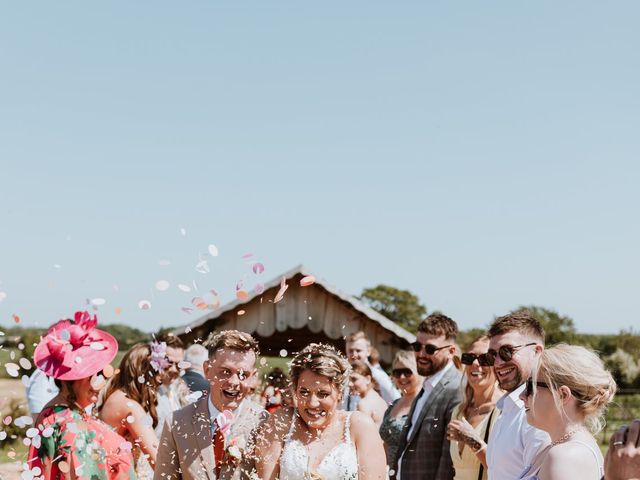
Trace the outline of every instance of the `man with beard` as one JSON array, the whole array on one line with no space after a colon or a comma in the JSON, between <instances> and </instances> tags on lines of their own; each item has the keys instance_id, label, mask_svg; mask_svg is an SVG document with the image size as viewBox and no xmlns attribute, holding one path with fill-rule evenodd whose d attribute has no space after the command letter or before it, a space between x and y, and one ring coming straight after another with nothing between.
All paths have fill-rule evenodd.
<instances>
[{"instance_id":1,"label":"man with beard","mask_svg":"<svg viewBox=\"0 0 640 480\"><path fill-rule=\"evenodd\" d=\"M208 479L238 480L249 477L254 464L252 452L255 431L269 414L259 405L244 396L256 371L255 367L258 351L257 343L251 335L235 330L218 332L208 343L209 358L204 365L204 373L210 384L210 394L168 416L164 423L158 451L154 475L155 480L183 479L187 480Z\"/></svg>"},{"instance_id":2,"label":"man with beard","mask_svg":"<svg viewBox=\"0 0 640 480\"><path fill-rule=\"evenodd\" d=\"M496 404L501 414L490 433L486 455L489 480L510 480L520 478L531 466L539 451L550 443L548 434L531 426L527 423L523 402L519 398L540 354L543 350L545 334L541 325L528 311L512 313L498 318L492 324L488 332L490 343L487 356L494 369L500 387L507 392Z\"/></svg>"},{"instance_id":3,"label":"man with beard","mask_svg":"<svg viewBox=\"0 0 640 480\"><path fill-rule=\"evenodd\" d=\"M453 408L461 401L460 381L461 375L452 362L456 349L455 343L458 330L456 322L441 313L434 313L426 318L418 327L416 341L412 346L415 353L418 373L426 377L420 392L414 401L400 437L397 460L391 464L397 467L390 475L397 480L427 479L432 480L451 480L455 475L449 451L450 447L446 432Z\"/></svg>"}]
</instances>

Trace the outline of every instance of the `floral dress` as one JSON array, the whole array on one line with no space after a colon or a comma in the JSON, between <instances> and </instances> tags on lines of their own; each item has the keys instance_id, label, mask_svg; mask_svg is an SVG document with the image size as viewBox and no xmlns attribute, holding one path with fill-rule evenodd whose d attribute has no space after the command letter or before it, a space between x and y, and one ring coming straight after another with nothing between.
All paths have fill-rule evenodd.
<instances>
[{"instance_id":1,"label":"floral dress","mask_svg":"<svg viewBox=\"0 0 640 480\"><path fill-rule=\"evenodd\" d=\"M45 409L38 419L38 433L33 440L29 453L28 465L33 477L45 480L63 480L67 475L78 480L135 480L131 444L115 432L105 423L86 414L63 405L57 405Z\"/></svg>"}]
</instances>

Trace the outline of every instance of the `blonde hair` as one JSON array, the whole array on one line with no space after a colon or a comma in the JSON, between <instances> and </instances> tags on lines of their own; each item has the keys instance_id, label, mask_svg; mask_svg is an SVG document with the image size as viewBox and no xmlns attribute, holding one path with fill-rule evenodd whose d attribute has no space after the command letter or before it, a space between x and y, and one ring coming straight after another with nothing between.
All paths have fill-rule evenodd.
<instances>
[{"instance_id":1,"label":"blonde hair","mask_svg":"<svg viewBox=\"0 0 640 480\"><path fill-rule=\"evenodd\" d=\"M416 362L415 353L412 351L402 350L396 351L396 353L392 362L392 369L397 363L401 363L408 366L412 370L414 374L417 374L417 366Z\"/></svg>"},{"instance_id":2,"label":"blonde hair","mask_svg":"<svg viewBox=\"0 0 640 480\"><path fill-rule=\"evenodd\" d=\"M470 384L468 383L466 374L461 384L463 391L463 398L458 411L457 415L457 419L460 419L464 416L467 409L472 404L474 391ZM468 344L467 351L472 348L474 344L482 342L488 345L490 340L489 336L485 334L481 334L475 338ZM492 396L497 386L497 382L495 382L492 392Z\"/></svg>"},{"instance_id":3,"label":"blonde hair","mask_svg":"<svg viewBox=\"0 0 640 480\"><path fill-rule=\"evenodd\" d=\"M250 334L236 330L227 330L216 333L212 333L204 344L208 351L209 358L212 359L218 350L226 349L244 352L253 351L257 358L259 354L259 349L257 341Z\"/></svg>"},{"instance_id":4,"label":"blonde hair","mask_svg":"<svg viewBox=\"0 0 640 480\"><path fill-rule=\"evenodd\" d=\"M157 390L160 384L159 379L151 365L151 349L148 343L140 343L133 346L124 356L121 361L117 372L108 382L99 410L101 410L109 397L117 390L121 390L130 399L139 403L145 411L149 413L155 427L158 421L157 408ZM138 380L141 376L145 381L142 383Z\"/></svg>"},{"instance_id":5,"label":"blonde hair","mask_svg":"<svg viewBox=\"0 0 640 480\"><path fill-rule=\"evenodd\" d=\"M584 418L584 422L593 434L598 432L604 427L604 414L607 406L614 397L617 387L615 382L610 372L606 370L602 361L596 353L583 347L565 344L559 344L543 351L539 361L539 367L534 374L534 382L541 381L546 383L557 405L561 405L560 397L558 391L561 386L569 387L576 401L576 407L578 411Z\"/></svg>"},{"instance_id":6,"label":"blonde hair","mask_svg":"<svg viewBox=\"0 0 640 480\"><path fill-rule=\"evenodd\" d=\"M300 376L303 371L308 370L318 375L324 376L330 379L332 383L338 390L340 397L346 385L350 374L350 366L346 359L340 352L330 345L312 343L307 346L294 357L290 364L290 374L292 385L296 388Z\"/></svg>"}]
</instances>

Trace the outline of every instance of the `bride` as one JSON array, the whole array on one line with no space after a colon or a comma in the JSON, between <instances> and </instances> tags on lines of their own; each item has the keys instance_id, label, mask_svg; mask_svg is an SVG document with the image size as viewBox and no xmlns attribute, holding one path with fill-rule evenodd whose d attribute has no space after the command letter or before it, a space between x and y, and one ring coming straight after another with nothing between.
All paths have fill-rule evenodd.
<instances>
[{"instance_id":1,"label":"bride","mask_svg":"<svg viewBox=\"0 0 640 480\"><path fill-rule=\"evenodd\" d=\"M257 439L255 452L257 476L262 479L298 480L309 479L340 480L354 479L369 480L386 478L386 465L383 444L374 423L370 417L360 412L349 412L338 410L343 390L349 376L349 364L343 356L332 347L320 344L311 344L301 351L291 362L290 373L296 409L283 408L274 413L262 427Z\"/></svg>"}]
</instances>

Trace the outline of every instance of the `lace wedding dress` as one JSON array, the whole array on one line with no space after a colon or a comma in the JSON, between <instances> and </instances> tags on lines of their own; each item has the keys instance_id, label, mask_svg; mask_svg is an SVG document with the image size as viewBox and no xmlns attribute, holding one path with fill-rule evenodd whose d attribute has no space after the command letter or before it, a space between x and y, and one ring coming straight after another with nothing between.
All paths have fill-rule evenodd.
<instances>
[{"instance_id":1,"label":"lace wedding dress","mask_svg":"<svg viewBox=\"0 0 640 480\"><path fill-rule=\"evenodd\" d=\"M285 442L280 461L280 480L308 480L312 479L333 480L358 480L358 465L356 449L351 439L350 430L350 412L346 417L344 431L344 440L332 448L313 472L310 468L310 458L307 450L301 442L292 438L295 425L295 414L288 433L285 438Z\"/></svg>"}]
</instances>

